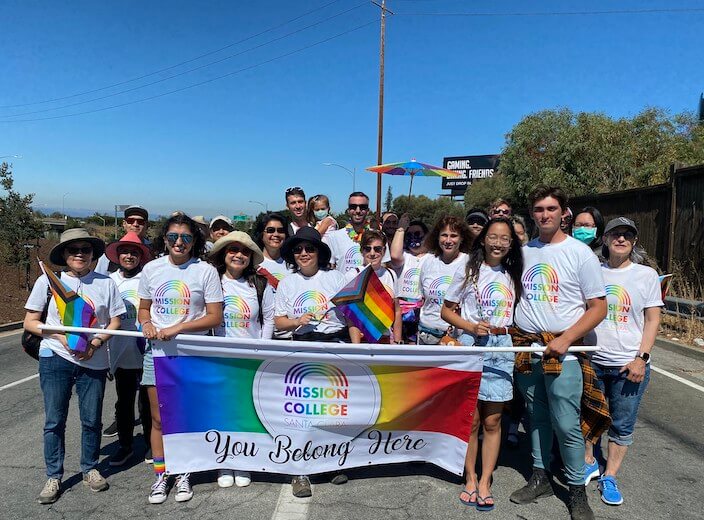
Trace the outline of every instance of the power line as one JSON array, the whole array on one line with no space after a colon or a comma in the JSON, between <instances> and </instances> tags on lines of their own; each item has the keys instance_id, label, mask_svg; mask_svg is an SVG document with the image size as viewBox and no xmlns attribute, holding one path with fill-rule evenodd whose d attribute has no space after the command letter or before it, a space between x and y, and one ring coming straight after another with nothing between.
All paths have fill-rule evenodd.
<instances>
[{"instance_id":1,"label":"power line","mask_svg":"<svg viewBox=\"0 0 704 520\"><path fill-rule=\"evenodd\" d=\"M368 22L324 39L252 65L230 72L226 74L183 87L173 90L144 98L106 107L80 112L69 114L39 118L16 120L0 120L0 123L30 122L57 119L76 116L105 111L151 100L197 87L244 72L304 51L359 30L378 22L378 20L373 20Z\"/></svg>"},{"instance_id":2,"label":"power line","mask_svg":"<svg viewBox=\"0 0 704 520\"><path fill-rule=\"evenodd\" d=\"M556 11L534 12L458 12L454 13L446 12L409 13L397 12L396 15L401 16L431 16L454 17L521 17L544 16L576 16L599 15L624 14L644 14L667 13L697 13L704 12L704 8L663 8L661 9L634 9L612 10L590 11Z\"/></svg>"},{"instance_id":3,"label":"power line","mask_svg":"<svg viewBox=\"0 0 704 520\"><path fill-rule=\"evenodd\" d=\"M194 72L225 61L263 47L327 22L333 19L346 14L366 4L366 1L349 9L316 22L304 27L239 52L199 66L141 85L98 97L60 106L14 114L7 114L0 116L3 118L12 118L64 109L106 99L145 88L157 84Z\"/></svg>"},{"instance_id":4,"label":"power line","mask_svg":"<svg viewBox=\"0 0 704 520\"><path fill-rule=\"evenodd\" d=\"M27 103L10 105L0 105L0 108L15 108L59 101L98 92L150 77L157 74L168 71L217 53L250 40L262 35L280 28L341 1L342 0L334 0L319 7L302 14L270 28L227 45L218 49L210 51L195 57L167 67L133 78L109 85L90 90L55 98Z\"/></svg>"}]
</instances>

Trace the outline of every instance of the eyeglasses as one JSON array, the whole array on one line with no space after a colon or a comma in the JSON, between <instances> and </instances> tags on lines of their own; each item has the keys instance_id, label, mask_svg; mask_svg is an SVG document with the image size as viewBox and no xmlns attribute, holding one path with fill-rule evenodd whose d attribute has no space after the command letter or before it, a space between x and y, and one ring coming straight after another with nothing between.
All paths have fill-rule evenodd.
<instances>
[{"instance_id":1,"label":"eyeglasses","mask_svg":"<svg viewBox=\"0 0 704 520\"><path fill-rule=\"evenodd\" d=\"M367 204L349 204L348 206L348 210L352 211L356 210L363 211L368 211L369 209L369 205Z\"/></svg>"},{"instance_id":2,"label":"eyeglasses","mask_svg":"<svg viewBox=\"0 0 704 520\"><path fill-rule=\"evenodd\" d=\"M507 215L507 216L511 214L511 210L505 209L496 209L492 210L492 215Z\"/></svg>"},{"instance_id":3,"label":"eyeglasses","mask_svg":"<svg viewBox=\"0 0 704 520\"><path fill-rule=\"evenodd\" d=\"M313 245L311 244L307 244L305 245L298 245L294 247L293 247L292 251L294 255L298 255L301 254L305 249L305 252L310 254L315 253L319 250Z\"/></svg>"},{"instance_id":4,"label":"eyeglasses","mask_svg":"<svg viewBox=\"0 0 704 520\"><path fill-rule=\"evenodd\" d=\"M146 221L142 218L138 217L128 217L124 219L128 224L133 225L139 225L144 226Z\"/></svg>"},{"instance_id":5,"label":"eyeglasses","mask_svg":"<svg viewBox=\"0 0 704 520\"><path fill-rule=\"evenodd\" d=\"M292 186L294 187L289 187L285 190L285 194L287 194L287 195L292 192L299 191L301 191L302 193L303 189L299 186Z\"/></svg>"},{"instance_id":6,"label":"eyeglasses","mask_svg":"<svg viewBox=\"0 0 704 520\"><path fill-rule=\"evenodd\" d=\"M94 249L90 246L77 247L73 246L68 246L67 245L66 250L69 254L74 256L80 254L82 254L87 255L92 253Z\"/></svg>"},{"instance_id":7,"label":"eyeglasses","mask_svg":"<svg viewBox=\"0 0 704 520\"><path fill-rule=\"evenodd\" d=\"M181 234L173 232L165 234L166 239L171 245L175 244L178 240L180 238L184 244L191 244L194 238L192 234L182 233Z\"/></svg>"},{"instance_id":8,"label":"eyeglasses","mask_svg":"<svg viewBox=\"0 0 704 520\"><path fill-rule=\"evenodd\" d=\"M240 253L246 256L251 256L252 252L251 250L245 247L240 247L235 245L231 245L227 247L226 252L229 254L236 254Z\"/></svg>"},{"instance_id":9,"label":"eyeglasses","mask_svg":"<svg viewBox=\"0 0 704 520\"><path fill-rule=\"evenodd\" d=\"M507 246L511 244L512 240L510 237L501 236L493 235L488 235L486 238L486 242L491 245L497 245Z\"/></svg>"},{"instance_id":10,"label":"eyeglasses","mask_svg":"<svg viewBox=\"0 0 704 520\"><path fill-rule=\"evenodd\" d=\"M574 229L575 228L585 227L588 228L594 228L597 226L595 225L594 225L586 223L577 223L577 222L573 224Z\"/></svg>"},{"instance_id":11,"label":"eyeglasses","mask_svg":"<svg viewBox=\"0 0 704 520\"><path fill-rule=\"evenodd\" d=\"M616 239L622 236L625 240L629 241L633 241L636 237L636 235L633 231L627 230L629 231L610 231L608 235L612 239Z\"/></svg>"},{"instance_id":12,"label":"eyeglasses","mask_svg":"<svg viewBox=\"0 0 704 520\"><path fill-rule=\"evenodd\" d=\"M361 250L365 253L370 253L372 250L376 253L380 254L384 251L384 246L363 246Z\"/></svg>"},{"instance_id":13,"label":"eyeglasses","mask_svg":"<svg viewBox=\"0 0 704 520\"><path fill-rule=\"evenodd\" d=\"M266 233L271 234L277 233L281 234L285 234L285 228L283 227L266 227L265 230Z\"/></svg>"}]
</instances>

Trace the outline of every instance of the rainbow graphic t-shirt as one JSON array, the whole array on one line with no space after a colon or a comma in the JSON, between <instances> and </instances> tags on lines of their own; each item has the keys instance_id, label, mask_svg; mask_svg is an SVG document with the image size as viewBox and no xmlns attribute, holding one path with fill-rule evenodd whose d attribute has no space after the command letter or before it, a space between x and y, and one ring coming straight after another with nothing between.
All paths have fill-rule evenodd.
<instances>
[{"instance_id":1,"label":"rainbow graphic t-shirt","mask_svg":"<svg viewBox=\"0 0 704 520\"><path fill-rule=\"evenodd\" d=\"M223 321L221 325L216 331L216 335L221 336L247 338L261 338L261 326L259 318L260 310L256 289L243 279L235 280L223 275L222 284L224 297L223 308Z\"/></svg>"},{"instance_id":2,"label":"rainbow graphic t-shirt","mask_svg":"<svg viewBox=\"0 0 704 520\"><path fill-rule=\"evenodd\" d=\"M473 322L486 321L497 327L510 326L513 322L513 316L515 299L513 282L509 275L505 272L502 266L492 267L485 264L481 266L476 287L471 283L465 284L466 273L462 271L457 272L445 296L445 300L460 304L462 316Z\"/></svg>"}]
</instances>

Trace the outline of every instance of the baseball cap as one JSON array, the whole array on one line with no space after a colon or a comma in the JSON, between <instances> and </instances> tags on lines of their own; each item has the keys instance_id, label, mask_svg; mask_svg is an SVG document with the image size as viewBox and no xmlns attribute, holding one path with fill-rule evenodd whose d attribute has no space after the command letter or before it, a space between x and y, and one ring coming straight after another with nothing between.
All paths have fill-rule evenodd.
<instances>
[{"instance_id":1,"label":"baseball cap","mask_svg":"<svg viewBox=\"0 0 704 520\"><path fill-rule=\"evenodd\" d=\"M623 216L611 220L608 222L604 230L605 235L614 229L618 227L627 227L631 229L637 236L638 230L633 220Z\"/></svg>"},{"instance_id":2,"label":"baseball cap","mask_svg":"<svg viewBox=\"0 0 704 520\"><path fill-rule=\"evenodd\" d=\"M138 205L132 205L124 210L124 217L126 218L135 215L140 216L148 222L148 212L145 208Z\"/></svg>"},{"instance_id":3,"label":"baseball cap","mask_svg":"<svg viewBox=\"0 0 704 520\"><path fill-rule=\"evenodd\" d=\"M218 215L211 220L210 225L209 227L212 229L214 225L217 221L221 221L225 223L231 228L233 227L233 224L231 219L224 215Z\"/></svg>"}]
</instances>

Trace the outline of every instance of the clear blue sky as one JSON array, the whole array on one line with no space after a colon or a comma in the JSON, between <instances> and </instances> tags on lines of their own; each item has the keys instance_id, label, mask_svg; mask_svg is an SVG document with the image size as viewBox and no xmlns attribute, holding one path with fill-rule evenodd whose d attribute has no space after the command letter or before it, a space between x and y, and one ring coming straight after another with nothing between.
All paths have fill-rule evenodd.
<instances>
[{"instance_id":1,"label":"clear blue sky","mask_svg":"<svg viewBox=\"0 0 704 520\"><path fill-rule=\"evenodd\" d=\"M124 85L55 102L0 109L0 155L22 154L23 158L13 160L17 190L36 193L36 208L59 207L66 192L66 207L111 211L114 204L139 203L160 214L179 208L194 214L255 214L263 208L247 201L258 200L273 209L282 207L284 187L301 184L308 194L328 193L335 211L345 208L352 177L340 169L321 165L332 161L357 170L357 186L374 197L375 177L363 169L376 163L379 22L317 46L201 86L123 107L70 117L22 122L5 121L63 116L150 97L255 65L378 19L379 10L369 2L339 0L326 8L197 61ZM388 7L397 12L387 23L385 136L384 163L413 158L441 166L443 156L500 152L506 132L525 115L545 108L568 107L577 111L600 111L615 117L634 115L648 105L675 111L694 110L704 85L702 54L704 12L559 16L411 16L403 13L498 13L679 8L704 9L704 2L691 0L519 1L389 0ZM269 29L333 1L329 0L218 1L192 2L5 0L0 8L3 80L0 84L0 105L17 105L68 96L122 82L183 62ZM100 100L56 110L48 110L137 87L237 53L241 55L167 81ZM439 178L418 178L413 193L434 196L441 192ZM395 196L408 192L408 178L384 176L384 192L390 183ZM359 5L350 12L251 51L246 50Z\"/></svg>"}]
</instances>

